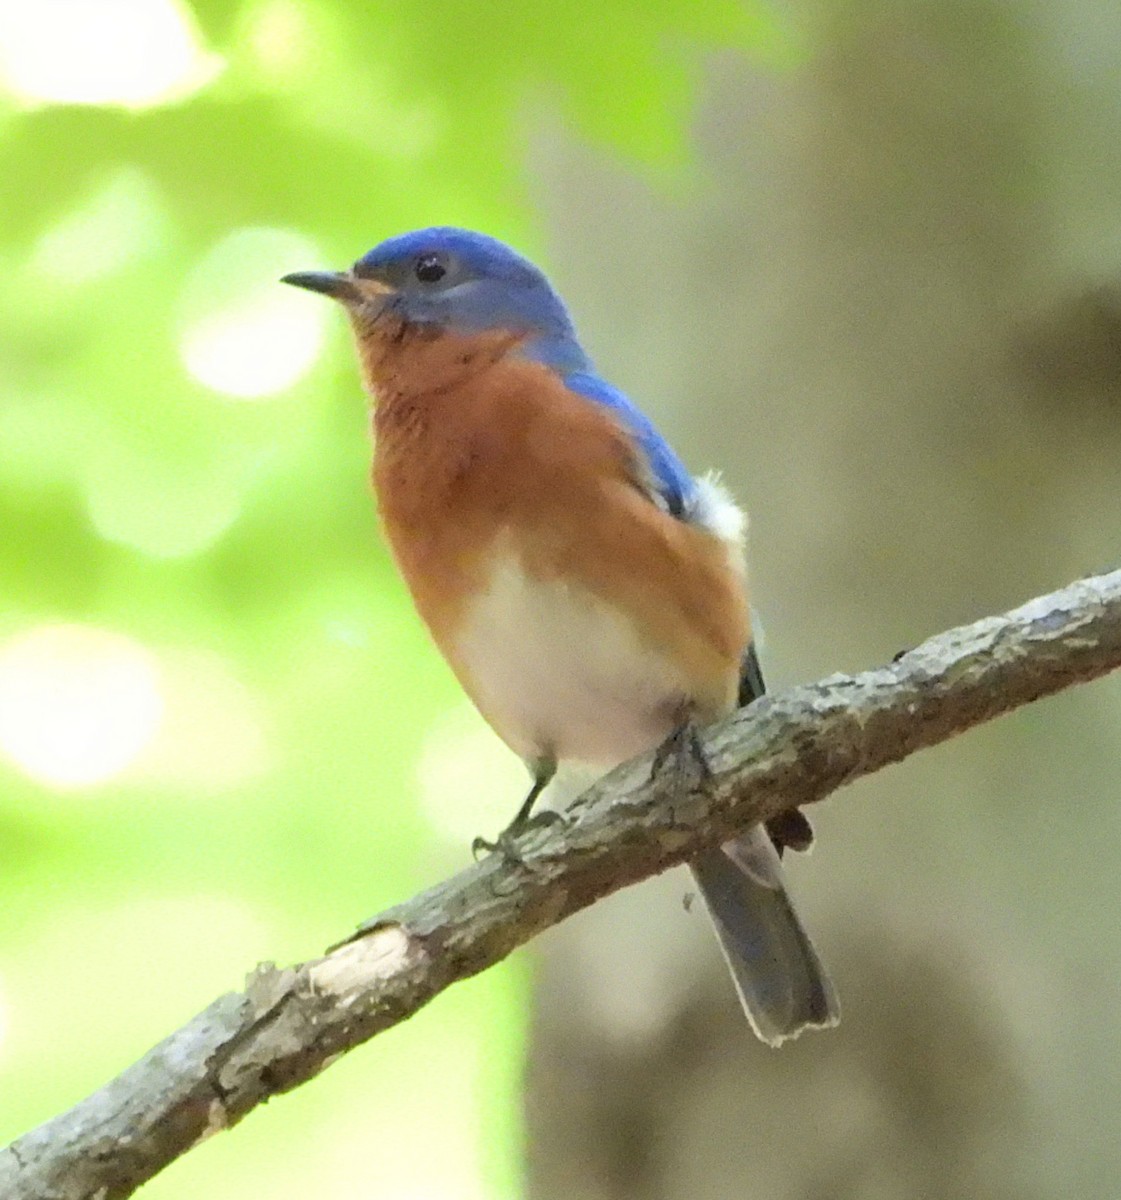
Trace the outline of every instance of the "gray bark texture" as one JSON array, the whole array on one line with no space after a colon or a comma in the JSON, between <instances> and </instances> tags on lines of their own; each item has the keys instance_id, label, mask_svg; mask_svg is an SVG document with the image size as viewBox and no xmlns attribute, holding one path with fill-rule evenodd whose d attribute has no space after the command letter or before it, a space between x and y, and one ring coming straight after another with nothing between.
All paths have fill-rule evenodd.
<instances>
[{"instance_id":1,"label":"gray bark texture","mask_svg":"<svg viewBox=\"0 0 1121 1200\"><path fill-rule=\"evenodd\" d=\"M517 840L518 860L496 854L365 924L356 934L321 957L288 969L263 964L248 977L245 991L220 998L106 1086L0 1152L0 1195L7 1200L119 1200L205 1137L234 1124L259 1104L317 1074L343 1053L411 1015L449 985L489 967L540 932L609 894L689 859L700 849L787 808L819 801L841 786L1015 708L1121 667L1121 570L1080 581L1009 612L937 635L883 667L852 676L839 675L769 696L704 733L712 777L703 789L682 787L682 774L665 770L652 779L649 758L624 765L575 801L567 821L529 830Z\"/></svg>"}]
</instances>

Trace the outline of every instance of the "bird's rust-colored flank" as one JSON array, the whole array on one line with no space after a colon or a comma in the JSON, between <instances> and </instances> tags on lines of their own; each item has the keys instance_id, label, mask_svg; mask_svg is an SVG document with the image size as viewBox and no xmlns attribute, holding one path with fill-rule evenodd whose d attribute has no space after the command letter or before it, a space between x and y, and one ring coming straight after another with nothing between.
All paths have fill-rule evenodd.
<instances>
[{"instance_id":1,"label":"bird's rust-colored flank","mask_svg":"<svg viewBox=\"0 0 1121 1200\"><path fill-rule=\"evenodd\" d=\"M727 546L709 532L669 516L644 493L640 465L632 438L610 411L570 392L559 377L540 364L512 355L519 338L503 331L467 336L444 331L438 335L384 319L356 330L366 386L374 398L375 453L373 475L381 519L397 561L430 632L470 691L456 651L456 634L468 600L486 589L496 537L516 531L515 548L528 575L537 579L575 581L631 618L646 642L672 660L694 685L706 720L733 706L741 655L749 639L747 604Z\"/></svg>"}]
</instances>

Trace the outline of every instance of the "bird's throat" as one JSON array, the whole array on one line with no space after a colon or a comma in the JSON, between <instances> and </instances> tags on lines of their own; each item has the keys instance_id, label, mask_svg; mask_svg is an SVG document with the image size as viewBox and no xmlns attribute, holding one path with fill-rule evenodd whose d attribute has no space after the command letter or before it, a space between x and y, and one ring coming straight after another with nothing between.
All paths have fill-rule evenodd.
<instances>
[{"instance_id":1,"label":"bird's throat","mask_svg":"<svg viewBox=\"0 0 1121 1200\"><path fill-rule=\"evenodd\" d=\"M504 330L467 334L429 323L407 321L387 312L371 321L360 312L351 317L365 387L377 405L387 403L399 397L409 397L414 400L457 390L516 350L524 339L522 334Z\"/></svg>"}]
</instances>

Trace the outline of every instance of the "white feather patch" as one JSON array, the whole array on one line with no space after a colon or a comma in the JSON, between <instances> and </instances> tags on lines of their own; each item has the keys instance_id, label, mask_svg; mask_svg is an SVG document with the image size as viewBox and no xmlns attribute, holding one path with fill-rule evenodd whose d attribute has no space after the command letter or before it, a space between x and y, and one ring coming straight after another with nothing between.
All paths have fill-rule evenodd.
<instances>
[{"instance_id":1,"label":"white feather patch","mask_svg":"<svg viewBox=\"0 0 1121 1200\"><path fill-rule=\"evenodd\" d=\"M544 581L527 576L511 547L496 553L489 585L468 610L457 641L456 655L470 681L473 698L485 717L512 749L528 761L543 755L593 764L613 765L655 746L671 731L681 697L688 694L688 684L674 664L643 641L629 617L589 592L554 580Z\"/></svg>"},{"instance_id":2,"label":"white feather patch","mask_svg":"<svg viewBox=\"0 0 1121 1200\"><path fill-rule=\"evenodd\" d=\"M744 565L748 520L745 512L736 503L714 471L695 480L696 490L688 505L685 515L687 520L706 529L726 543L733 552L732 561L742 572Z\"/></svg>"}]
</instances>

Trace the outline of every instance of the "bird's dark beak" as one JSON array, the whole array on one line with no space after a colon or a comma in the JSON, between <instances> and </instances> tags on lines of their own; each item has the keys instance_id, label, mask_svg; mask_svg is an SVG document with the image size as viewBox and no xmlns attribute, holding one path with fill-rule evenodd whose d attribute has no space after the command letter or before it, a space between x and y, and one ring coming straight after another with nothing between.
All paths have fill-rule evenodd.
<instances>
[{"instance_id":1,"label":"bird's dark beak","mask_svg":"<svg viewBox=\"0 0 1121 1200\"><path fill-rule=\"evenodd\" d=\"M345 303L357 302L362 298L350 272L309 271L292 273L282 277L281 282L325 295Z\"/></svg>"}]
</instances>

